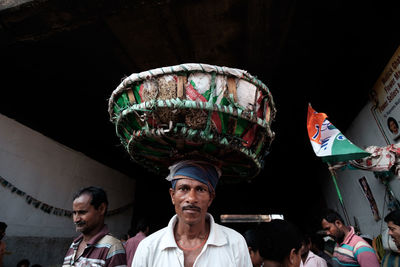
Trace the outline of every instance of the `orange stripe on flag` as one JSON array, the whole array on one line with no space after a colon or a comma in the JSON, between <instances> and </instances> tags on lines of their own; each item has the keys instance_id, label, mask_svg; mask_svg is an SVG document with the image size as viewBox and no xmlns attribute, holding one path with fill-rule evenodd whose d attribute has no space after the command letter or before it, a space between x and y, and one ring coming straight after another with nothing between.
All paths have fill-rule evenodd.
<instances>
[{"instance_id":1,"label":"orange stripe on flag","mask_svg":"<svg viewBox=\"0 0 400 267\"><path fill-rule=\"evenodd\" d=\"M327 116L325 113L318 113L312 108L310 104L309 104L308 108L307 121L307 129L310 141L316 143L321 144L321 131L322 125Z\"/></svg>"}]
</instances>

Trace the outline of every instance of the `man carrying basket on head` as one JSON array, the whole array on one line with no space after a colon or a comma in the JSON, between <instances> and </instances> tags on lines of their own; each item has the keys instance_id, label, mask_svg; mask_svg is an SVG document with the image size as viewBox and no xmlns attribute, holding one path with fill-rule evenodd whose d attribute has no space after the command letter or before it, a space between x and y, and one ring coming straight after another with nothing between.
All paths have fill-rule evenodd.
<instances>
[{"instance_id":1,"label":"man carrying basket on head","mask_svg":"<svg viewBox=\"0 0 400 267\"><path fill-rule=\"evenodd\" d=\"M234 230L215 223L211 214L207 213L208 208L215 197L215 188L221 173L218 167L203 161L185 160L170 166L170 173L166 179L171 181L170 195L176 213L169 222L168 226L150 235L139 244L132 263L132 267L157 266L205 266L210 267L233 266L244 267L252 265L247 246L244 237Z\"/></svg>"}]
</instances>

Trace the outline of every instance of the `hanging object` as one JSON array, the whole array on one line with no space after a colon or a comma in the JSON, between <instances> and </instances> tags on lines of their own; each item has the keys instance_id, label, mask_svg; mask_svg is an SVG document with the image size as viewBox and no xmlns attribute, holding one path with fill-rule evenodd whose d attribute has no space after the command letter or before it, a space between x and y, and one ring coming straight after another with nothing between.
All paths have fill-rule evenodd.
<instances>
[{"instance_id":1,"label":"hanging object","mask_svg":"<svg viewBox=\"0 0 400 267\"><path fill-rule=\"evenodd\" d=\"M170 165L182 159L199 158L208 160L220 166L224 177L223 181L233 182L238 181L256 176L264 165L264 158L274 137L271 127L276 111L272 96L266 85L245 71L231 68L202 64L183 64L174 66L160 68L130 75L115 89L109 100L109 108L110 118L116 128L116 134L134 161L150 170L159 174L166 174Z\"/></svg>"}]
</instances>

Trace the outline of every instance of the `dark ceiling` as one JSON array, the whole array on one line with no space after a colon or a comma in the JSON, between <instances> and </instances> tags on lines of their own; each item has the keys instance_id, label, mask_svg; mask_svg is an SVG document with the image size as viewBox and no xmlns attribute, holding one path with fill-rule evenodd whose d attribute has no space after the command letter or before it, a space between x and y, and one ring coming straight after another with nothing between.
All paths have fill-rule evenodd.
<instances>
[{"instance_id":1,"label":"dark ceiling","mask_svg":"<svg viewBox=\"0 0 400 267\"><path fill-rule=\"evenodd\" d=\"M213 64L247 70L267 84L273 94L277 109L277 116L273 126L276 136L267 159L264 171L250 183L234 185L223 185L217 189L217 197L212 208L213 213L282 213L294 219L313 213L324 205L319 182L322 178L316 171L325 168L313 153L306 134L306 112L309 101L317 111L327 113L334 125L344 132L358 112L368 101L368 92L399 44L400 37L398 16L400 9L385 1L334 1L256 0L187 1L67 0L36 0L11 8L0 6L1 89L0 112L49 137L88 156L135 178L138 182L136 213L156 213L164 224L173 211L168 199L167 184L162 178L149 173L131 161L119 142L107 113L107 100L124 76L154 68L192 62Z\"/></svg>"}]
</instances>

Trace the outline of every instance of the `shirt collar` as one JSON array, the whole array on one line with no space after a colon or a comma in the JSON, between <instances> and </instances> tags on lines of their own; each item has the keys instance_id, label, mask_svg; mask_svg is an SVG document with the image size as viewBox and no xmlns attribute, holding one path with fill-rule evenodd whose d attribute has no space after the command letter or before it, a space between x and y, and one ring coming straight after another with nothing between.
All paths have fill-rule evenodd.
<instances>
[{"instance_id":1,"label":"shirt collar","mask_svg":"<svg viewBox=\"0 0 400 267\"><path fill-rule=\"evenodd\" d=\"M104 224L101 230L87 242L87 246L89 246L95 244L105 235L109 233L108 227ZM83 234L80 234L73 242L73 246L78 246L80 242L81 242L83 238Z\"/></svg>"},{"instance_id":2,"label":"shirt collar","mask_svg":"<svg viewBox=\"0 0 400 267\"><path fill-rule=\"evenodd\" d=\"M348 244L352 238L355 234L355 232L354 227L350 226L349 227L349 231L347 235L345 237L343 242L341 243L344 244Z\"/></svg>"},{"instance_id":3,"label":"shirt collar","mask_svg":"<svg viewBox=\"0 0 400 267\"><path fill-rule=\"evenodd\" d=\"M209 245L220 246L226 245L227 241L226 237L223 235L218 231L217 232L217 227L219 227L215 222L213 216L207 212L206 217L209 219L210 223L210 231L209 236L205 245L205 246ZM167 248L178 248L174 236L174 228L176 224L178 219L177 215L174 215L169 222L168 226L167 227L166 233L163 237L160 243L160 247L162 251L163 250Z\"/></svg>"},{"instance_id":4,"label":"shirt collar","mask_svg":"<svg viewBox=\"0 0 400 267\"><path fill-rule=\"evenodd\" d=\"M310 249L307 257L304 263L307 263L310 259L315 257L316 256Z\"/></svg>"}]
</instances>

